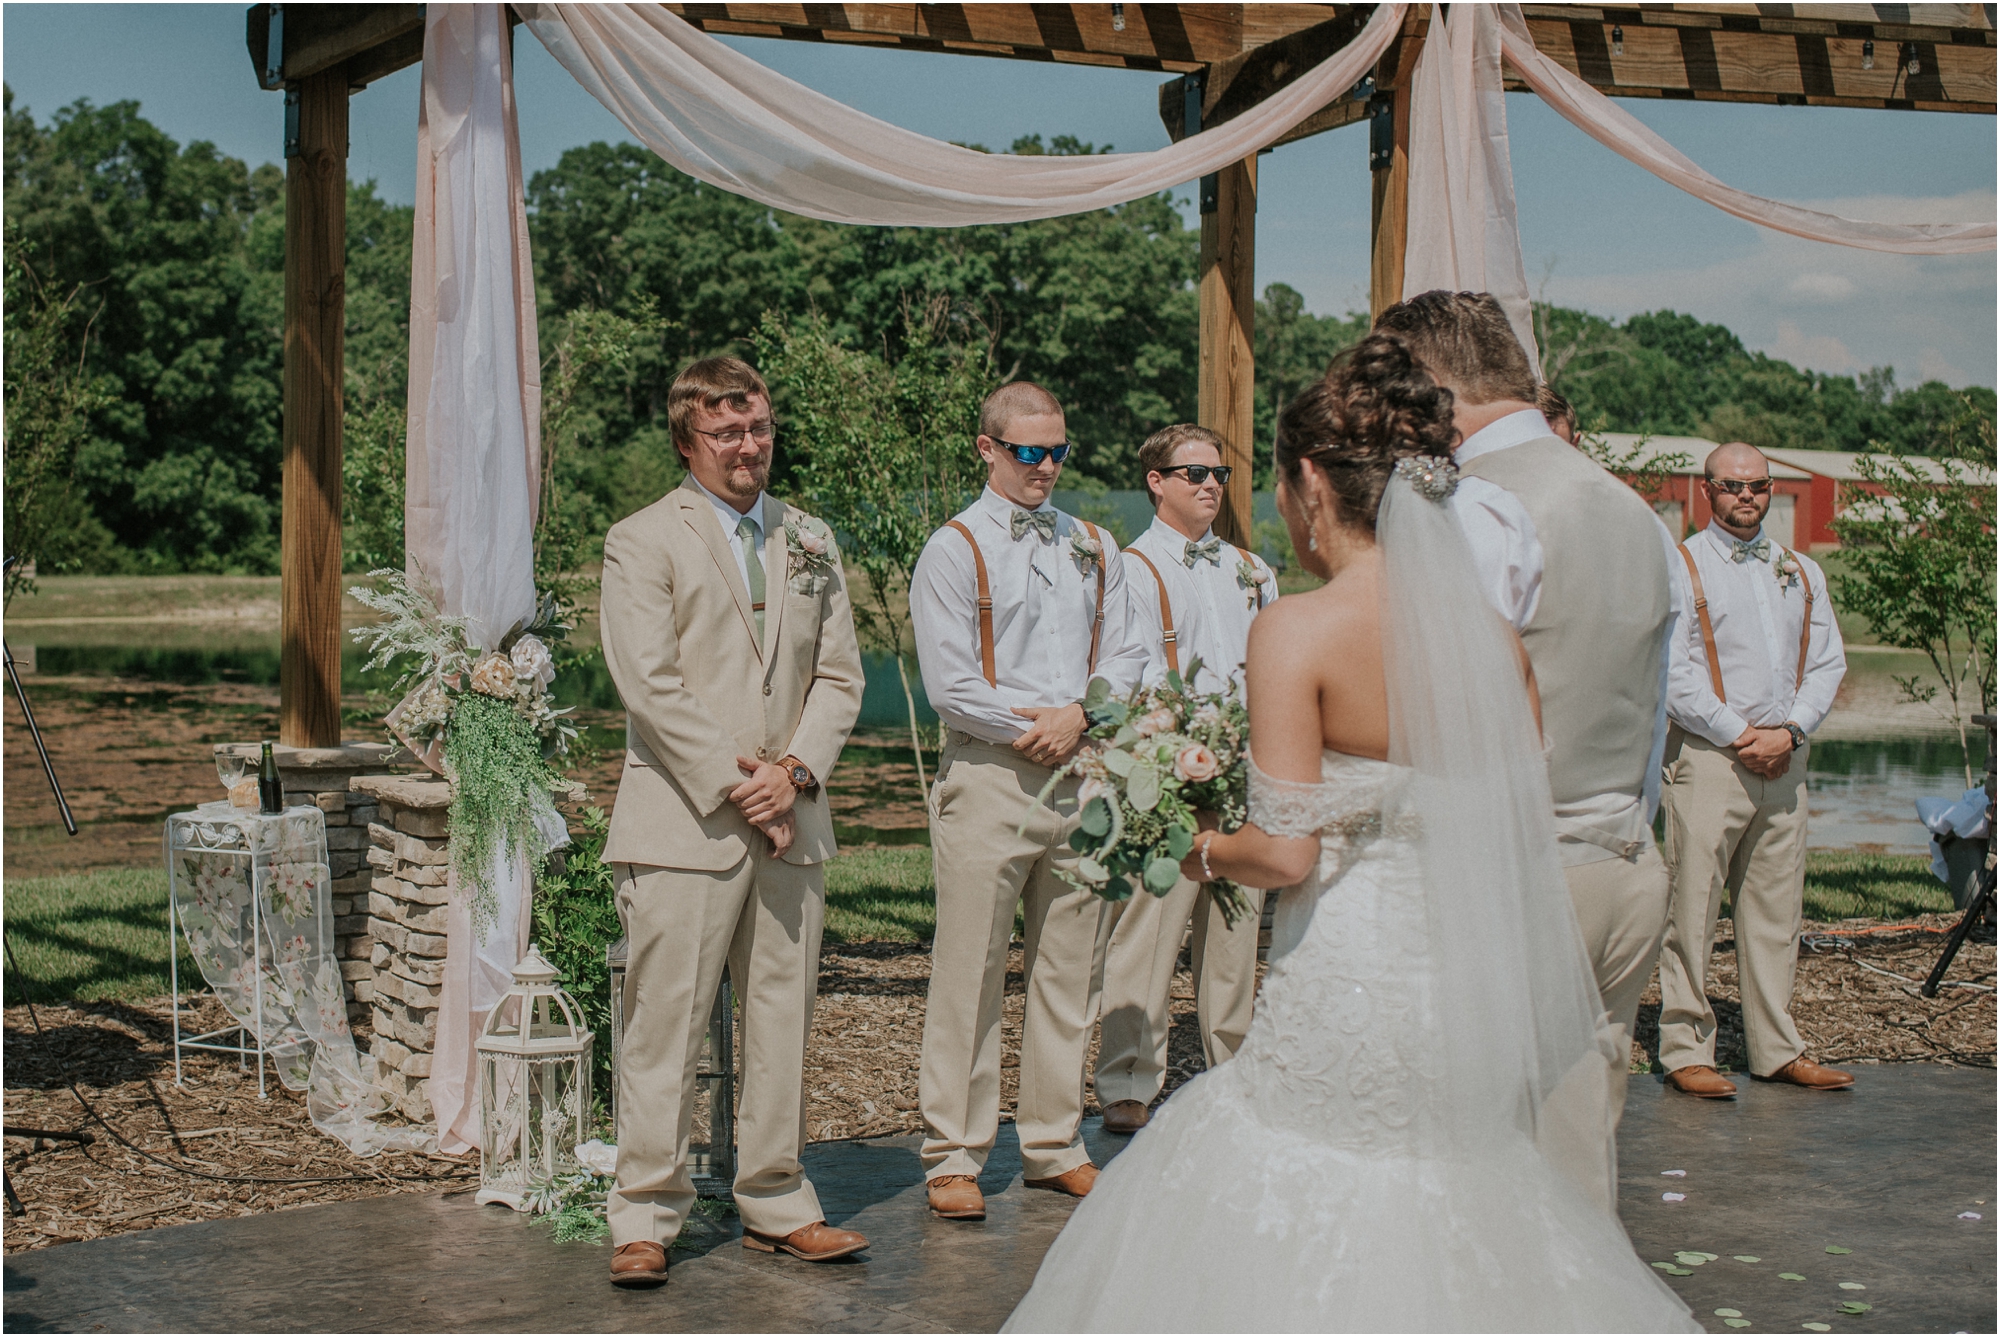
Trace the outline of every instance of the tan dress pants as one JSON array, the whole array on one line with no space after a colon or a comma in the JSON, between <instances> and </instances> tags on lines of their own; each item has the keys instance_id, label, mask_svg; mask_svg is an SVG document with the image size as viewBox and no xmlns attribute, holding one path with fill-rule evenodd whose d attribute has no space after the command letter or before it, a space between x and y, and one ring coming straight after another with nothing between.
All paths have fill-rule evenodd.
<instances>
[{"instance_id":1,"label":"tan dress pants","mask_svg":"<svg viewBox=\"0 0 2000 1337\"><path fill-rule=\"evenodd\" d=\"M1128 1099L1149 1105L1163 1087L1170 1029L1170 992L1183 934L1192 919L1191 957L1196 984L1197 1014L1207 1067L1213 1068L1231 1057L1247 1035L1255 989L1259 915L1249 914L1230 930L1215 903L1196 883L1183 878L1162 897L1140 891L1110 909L1111 928L1104 969L1100 1049L1094 1077L1095 1090L1102 1105ZM1263 893L1251 892L1251 900L1261 902Z\"/></svg>"},{"instance_id":2,"label":"tan dress pants","mask_svg":"<svg viewBox=\"0 0 2000 1337\"><path fill-rule=\"evenodd\" d=\"M1610 1031L1610 1115L1615 1125L1622 1116L1629 1084L1631 1043L1641 997L1649 984L1666 925L1670 892L1668 873L1660 852L1648 833L1639 855L1630 859L1616 857L1565 867L1565 875Z\"/></svg>"},{"instance_id":3,"label":"tan dress pants","mask_svg":"<svg viewBox=\"0 0 2000 1337\"><path fill-rule=\"evenodd\" d=\"M1058 798L1074 799L1075 781L1066 781L1045 804L1034 802L1052 772L1009 749L950 733L931 798L937 916L931 976L922 1044L919 1093L927 1134L920 1153L926 1178L980 1174L997 1136L1000 1094L1002 998L1016 903L1024 915L1026 993L1016 1117L1025 1178L1055 1177L1089 1161L1080 1133L1086 1053L1099 1002L1105 903L1089 892L1072 889L1055 874L1079 858L1066 844L1077 819L1053 806Z\"/></svg>"},{"instance_id":4,"label":"tan dress pants","mask_svg":"<svg viewBox=\"0 0 2000 1337\"><path fill-rule=\"evenodd\" d=\"M792 865L771 857L763 841L730 871L710 872L617 863L617 910L630 940L618 1085L617 1174L606 1208L613 1244L673 1241L696 1197L687 1167L699 1056L726 959L738 1002L742 1045L734 1198L746 1228L783 1236L824 1219L820 1204L799 1160L807 1139L802 1071L814 1007L824 912L822 865Z\"/></svg>"},{"instance_id":5,"label":"tan dress pants","mask_svg":"<svg viewBox=\"0 0 2000 1337\"><path fill-rule=\"evenodd\" d=\"M1706 970L1725 888L1732 899L1741 1005L1751 1073L1768 1077L1804 1052L1805 1046L1790 1013L1802 912L1808 809L1806 779L1808 748L1795 750L1786 773L1773 780L1761 779L1742 766L1732 751L1688 734L1669 750L1663 799L1668 864L1672 880L1672 909L1661 956L1660 1064L1669 1071L1693 1065L1714 1066L1716 1018L1705 991Z\"/></svg>"}]
</instances>

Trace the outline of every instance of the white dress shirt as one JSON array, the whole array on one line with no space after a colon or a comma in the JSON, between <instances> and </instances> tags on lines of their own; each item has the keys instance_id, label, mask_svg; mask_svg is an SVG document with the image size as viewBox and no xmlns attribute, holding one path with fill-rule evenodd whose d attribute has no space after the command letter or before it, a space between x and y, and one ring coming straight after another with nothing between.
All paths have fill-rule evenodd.
<instances>
[{"instance_id":1,"label":"white dress shirt","mask_svg":"<svg viewBox=\"0 0 2000 1337\"><path fill-rule=\"evenodd\" d=\"M1463 477L1448 503L1472 551L1475 568L1488 601L1519 631L1525 630L1537 609L1545 560L1532 520L1522 503L1505 489L1483 478ZM1538 411L1524 410L1498 419L1462 442L1453 452L1453 460L1461 466L1486 453L1552 435L1547 421Z\"/></svg>"},{"instance_id":2,"label":"white dress shirt","mask_svg":"<svg viewBox=\"0 0 2000 1337\"><path fill-rule=\"evenodd\" d=\"M1197 656L1204 667L1195 690L1219 691L1225 676L1242 690L1248 631L1258 611L1277 597L1276 576L1260 557L1223 543L1214 562L1199 556L1191 568L1187 563L1188 539L1158 517L1131 545L1153 562L1164 582L1175 627L1177 660L1183 675ZM1132 633L1147 653L1143 679L1148 686L1163 680L1168 670L1157 583L1143 562L1126 563ZM1261 585L1243 581L1238 563L1246 558L1266 577ZM1203 535L1203 542L1215 538L1212 529Z\"/></svg>"},{"instance_id":3,"label":"white dress shirt","mask_svg":"<svg viewBox=\"0 0 2000 1337\"><path fill-rule=\"evenodd\" d=\"M765 537L762 524L766 495L761 489L747 514L708 490L691 473L687 478L711 504L715 511L725 540L734 554L745 591L749 592L750 584L742 540L737 532L740 522L747 518L751 523L755 532L754 543L762 559Z\"/></svg>"},{"instance_id":4,"label":"white dress shirt","mask_svg":"<svg viewBox=\"0 0 2000 1337\"><path fill-rule=\"evenodd\" d=\"M1798 580L1781 587L1774 564L1786 550L1772 540L1766 559L1732 560L1737 540L1714 523L1685 542L1700 573L1717 648L1726 702L1715 696L1697 617L1683 617L1675 637L1669 684L1669 713L1675 723L1719 746L1732 745L1748 727L1778 727L1789 720L1810 735L1829 712L1845 672L1844 649L1822 569L1808 557L1793 553L1812 589L1811 629L1803 683L1798 676L1799 645L1805 610L1805 590ZM1686 608L1694 604L1685 561L1676 553L1669 572Z\"/></svg>"},{"instance_id":5,"label":"white dress shirt","mask_svg":"<svg viewBox=\"0 0 2000 1337\"><path fill-rule=\"evenodd\" d=\"M945 725L994 744L1011 745L1031 723L1012 708L1064 706L1082 700L1088 686L1091 636L1097 609L1098 569L1078 559L1071 538L1089 535L1078 521L1047 503L1034 509L1056 515L1055 539L1045 542L1032 527L1015 540L1010 516L1020 508L989 488L956 519L974 533L988 573L994 635L995 686L988 686L982 670L975 561L964 535L946 526L932 535L916 565L910 596L912 624L925 691L932 707ZM1146 650L1131 634L1122 556L1108 532L1099 527L1104 574L1103 619L1095 673L1120 694L1138 685Z\"/></svg>"}]
</instances>

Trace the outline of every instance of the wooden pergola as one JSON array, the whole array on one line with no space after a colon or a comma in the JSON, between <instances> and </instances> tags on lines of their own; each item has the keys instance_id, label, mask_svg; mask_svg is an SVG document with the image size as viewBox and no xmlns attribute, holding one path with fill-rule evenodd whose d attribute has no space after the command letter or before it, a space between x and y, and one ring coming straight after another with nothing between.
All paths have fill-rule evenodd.
<instances>
[{"instance_id":1,"label":"wooden pergola","mask_svg":"<svg viewBox=\"0 0 2000 1337\"><path fill-rule=\"evenodd\" d=\"M347 96L423 58L422 4L257 5L249 10L246 42L262 88L285 90L287 170L283 422L281 741L298 747L340 743L341 469ZM1995 32L1991 6L1926 4L1648 4L1642 8L1525 4L1524 12L1538 48L1606 94L1623 97L1995 114ZM1373 7L1347 4L809 4L667 4L692 25L712 34L859 45L1178 73L1160 88L1160 116L1175 141L1240 114L1348 43ZM1198 419L1227 442L1227 461L1237 467L1217 530L1236 542L1249 535L1254 391L1253 330L1257 160L1251 157L1201 181ZM1279 144L1366 120L1373 199L1371 309L1400 296L1406 230L1408 93L1430 10L1414 7L1369 80L1299 124Z\"/></svg>"}]
</instances>

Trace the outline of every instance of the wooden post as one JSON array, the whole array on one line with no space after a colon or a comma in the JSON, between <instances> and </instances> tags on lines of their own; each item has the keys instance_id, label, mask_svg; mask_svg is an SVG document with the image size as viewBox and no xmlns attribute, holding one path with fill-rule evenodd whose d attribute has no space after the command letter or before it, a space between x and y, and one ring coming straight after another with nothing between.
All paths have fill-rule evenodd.
<instances>
[{"instance_id":1,"label":"wooden post","mask_svg":"<svg viewBox=\"0 0 2000 1337\"><path fill-rule=\"evenodd\" d=\"M1252 546L1252 476L1255 457L1254 426L1254 263L1257 161L1254 155L1217 173L1214 209L1202 213L1199 276L1198 422L1216 433L1224 441L1223 462L1234 470L1215 524L1216 533L1231 544Z\"/></svg>"},{"instance_id":2,"label":"wooden post","mask_svg":"<svg viewBox=\"0 0 2000 1337\"><path fill-rule=\"evenodd\" d=\"M296 114L296 140L287 144L281 585L280 742L299 747L340 746L342 509L341 495L344 344L345 200L349 86L343 67L336 66L298 81L287 91L289 123Z\"/></svg>"},{"instance_id":3,"label":"wooden post","mask_svg":"<svg viewBox=\"0 0 2000 1337\"><path fill-rule=\"evenodd\" d=\"M1410 78L1398 77L1386 111L1379 113L1391 117L1386 144L1378 144L1381 134L1371 125L1372 208L1371 213L1371 316L1379 316L1384 309L1402 299L1408 223ZM1414 69L1415 51L1422 39L1406 35L1400 44L1411 49L1403 63L1403 69Z\"/></svg>"}]
</instances>

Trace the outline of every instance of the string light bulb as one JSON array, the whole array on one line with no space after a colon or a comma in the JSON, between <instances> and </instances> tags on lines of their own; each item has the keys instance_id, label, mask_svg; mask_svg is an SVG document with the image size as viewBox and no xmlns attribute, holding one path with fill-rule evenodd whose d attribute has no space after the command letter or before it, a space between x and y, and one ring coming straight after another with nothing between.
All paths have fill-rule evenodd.
<instances>
[{"instance_id":1,"label":"string light bulb","mask_svg":"<svg viewBox=\"0 0 2000 1337\"><path fill-rule=\"evenodd\" d=\"M1875 45L1872 39L1864 40L1862 50L1861 69L1865 71L1872 71L1875 67Z\"/></svg>"},{"instance_id":2,"label":"string light bulb","mask_svg":"<svg viewBox=\"0 0 2000 1337\"><path fill-rule=\"evenodd\" d=\"M1114 31L1121 32L1125 31L1126 26L1125 13L1125 5L1121 3L1115 3L1111 5L1112 19L1112 26Z\"/></svg>"},{"instance_id":3,"label":"string light bulb","mask_svg":"<svg viewBox=\"0 0 2000 1337\"><path fill-rule=\"evenodd\" d=\"M1622 27L1614 25L1612 32L1612 51L1614 55L1620 56L1624 55L1624 35Z\"/></svg>"},{"instance_id":4,"label":"string light bulb","mask_svg":"<svg viewBox=\"0 0 2000 1337\"><path fill-rule=\"evenodd\" d=\"M1916 76L1922 74L1922 64L1916 43L1907 43L1904 47L1906 61L1905 66L1906 73L1911 76Z\"/></svg>"}]
</instances>

